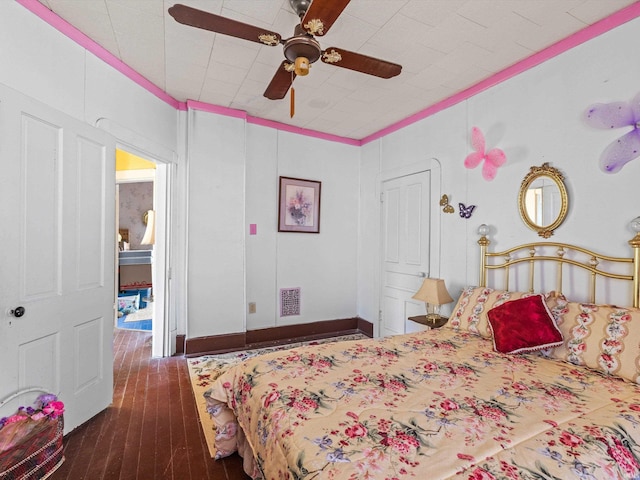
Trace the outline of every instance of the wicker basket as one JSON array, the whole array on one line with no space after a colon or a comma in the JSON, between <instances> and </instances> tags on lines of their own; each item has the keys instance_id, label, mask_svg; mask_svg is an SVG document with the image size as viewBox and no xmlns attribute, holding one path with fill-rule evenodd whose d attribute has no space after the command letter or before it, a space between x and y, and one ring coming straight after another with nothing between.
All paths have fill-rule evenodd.
<instances>
[{"instance_id":1,"label":"wicker basket","mask_svg":"<svg viewBox=\"0 0 640 480\"><path fill-rule=\"evenodd\" d=\"M45 417L38 420L29 419L6 425L0 431L0 480L29 480L44 479L50 476L64 461L63 452L63 415L56 418Z\"/></svg>"}]
</instances>

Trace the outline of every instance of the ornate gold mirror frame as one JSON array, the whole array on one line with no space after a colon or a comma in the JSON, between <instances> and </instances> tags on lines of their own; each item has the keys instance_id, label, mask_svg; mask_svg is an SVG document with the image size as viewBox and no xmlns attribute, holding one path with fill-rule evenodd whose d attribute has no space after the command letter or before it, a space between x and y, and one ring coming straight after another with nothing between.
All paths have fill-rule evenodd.
<instances>
[{"instance_id":1,"label":"ornate gold mirror frame","mask_svg":"<svg viewBox=\"0 0 640 480\"><path fill-rule=\"evenodd\" d=\"M549 238L565 219L568 209L568 197L563 175L559 170L544 163L540 167L532 166L530 171L524 179L521 185L518 198L519 211L525 224L544 238Z\"/></svg>"}]
</instances>

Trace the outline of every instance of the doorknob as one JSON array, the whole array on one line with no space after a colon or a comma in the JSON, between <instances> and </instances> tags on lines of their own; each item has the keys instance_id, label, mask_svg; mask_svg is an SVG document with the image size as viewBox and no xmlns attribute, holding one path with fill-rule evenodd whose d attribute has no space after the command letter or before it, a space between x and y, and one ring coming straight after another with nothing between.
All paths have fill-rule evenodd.
<instances>
[{"instance_id":1,"label":"doorknob","mask_svg":"<svg viewBox=\"0 0 640 480\"><path fill-rule=\"evenodd\" d=\"M22 317L25 313L25 308L21 306L19 306L14 309L12 309L8 312L12 315L17 318Z\"/></svg>"},{"instance_id":2,"label":"doorknob","mask_svg":"<svg viewBox=\"0 0 640 480\"><path fill-rule=\"evenodd\" d=\"M419 277L424 278L426 277L426 273L424 272L418 272L417 275Z\"/></svg>"}]
</instances>

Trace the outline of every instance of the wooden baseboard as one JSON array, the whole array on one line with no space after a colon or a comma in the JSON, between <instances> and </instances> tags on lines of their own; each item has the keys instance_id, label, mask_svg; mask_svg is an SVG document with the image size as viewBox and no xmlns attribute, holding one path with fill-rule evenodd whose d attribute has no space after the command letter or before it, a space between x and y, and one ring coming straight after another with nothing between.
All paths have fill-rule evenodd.
<instances>
[{"instance_id":1,"label":"wooden baseboard","mask_svg":"<svg viewBox=\"0 0 640 480\"><path fill-rule=\"evenodd\" d=\"M184 354L185 350L185 347L186 335L182 334L178 334L180 335L176 335L176 350L175 355L180 355Z\"/></svg>"},{"instance_id":2,"label":"wooden baseboard","mask_svg":"<svg viewBox=\"0 0 640 480\"><path fill-rule=\"evenodd\" d=\"M370 322L358 317L357 320L357 330L364 334L371 338L372 338L374 334L374 330L373 323Z\"/></svg>"},{"instance_id":3,"label":"wooden baseboard","mask_svg":"<svg viewBox=\"0 0 640 480\"><path fill-rule=\"evenodd\" d=\"M230 334L192 338L185 341L185 355L190 356L195 354L216 353L221 353L246 349L245 333L238 333L236 334Z\"/></svg>"},{"instance_id":4,"label":"wooden baseboard","mask_svg":"<svg viewBox=\"0 0 640 480\"><path fill-rule=\"evenodd\" d=\"M353 318L322 321L310 323L253 330L241 333L191 338L184 341L184 355L189 356L230 352L254 348L292 343L300 341L307 341L349 334L360 333L373 337L373 324L358 317Z\"/></svg>"}]
</instances>

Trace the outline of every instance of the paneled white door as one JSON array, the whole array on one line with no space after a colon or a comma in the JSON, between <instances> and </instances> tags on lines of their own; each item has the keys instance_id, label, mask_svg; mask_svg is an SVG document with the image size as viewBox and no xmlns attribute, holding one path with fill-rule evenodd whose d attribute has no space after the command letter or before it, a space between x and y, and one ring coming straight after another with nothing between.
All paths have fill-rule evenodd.
<instances>
[{"instance_id":1,"label":"paneled white door","mask_svg":"<svg viewBox=\"0 0 640 480\"><path fill-rule=\"evenodd\" d=\"M0 399L25 388L39 387L58 396L65 404L65 433L71 430L108 406L112 402L113 382L113 340L115 281L115 141L106 134L5 87L0 86L0 220L0 260Z\"/></svg>"},{"instance_id":2,"label":"paneled white door","mask_svg":"<svg viewBox=\"0 0 640 480\"><path fill-rule=\"evenodd\" d=\"M419 289L424 278L429 276L430 256L430 171L421 172L384 181L382 185L382 270L381 315L380 336L406 333L413 330L415 324L406 319L411 316L425 313L425 304L411 299L412 295Z\"/></svg>"}]
</instances>

